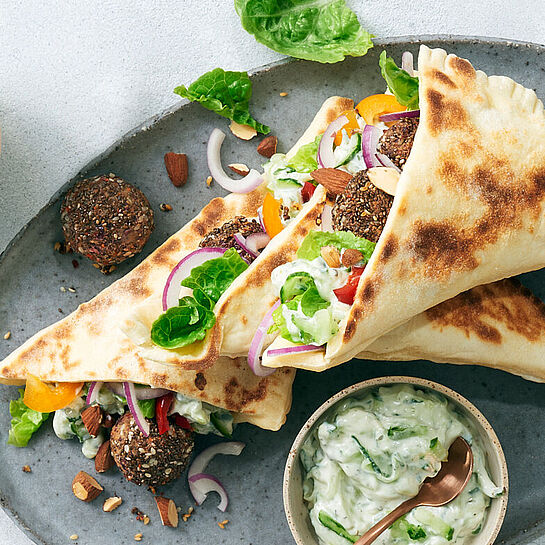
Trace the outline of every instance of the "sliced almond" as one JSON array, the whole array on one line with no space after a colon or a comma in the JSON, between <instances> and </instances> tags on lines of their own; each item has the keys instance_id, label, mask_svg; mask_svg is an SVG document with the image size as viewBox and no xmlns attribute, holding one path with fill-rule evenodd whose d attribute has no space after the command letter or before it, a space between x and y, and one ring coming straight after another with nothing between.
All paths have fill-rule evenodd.
<instances>
[{"instance_id":1,"label":"sliced almond","mask_svg":"<svg viewBox=\"0 0 545 545\"><path fill-rule=\"evenodd\" d=\"M157 496L156 495L155 499L158 509L163 526L178 527L178 512L174 501L165 497Z\"/></svg>"},{"instance_id":2,"label":"sliced almond","mask_svg":"<svg viewBox=\"0 0 545 545\"><path fill-rule=\"evenodd\" d=\"M234 164L229 164L228 167L234 172L242 176L246 176L249 172L249 169L247 165L238 163L232 163Z\"/></svg>"},{"instance_id":3,"label":"sliced almond","mask_svg":"<svg viewBox=\"0 0 545 545\"><path fill-rule=\"evenodd\" d=\"M122 503L122 498L116 496L106 499L103 505L103 511L107 512L111 512L121 505Z\"/></svg>"},{"instance_id":4,"label":"sliced almond","mask_svg":"<svg viewBox=\"0 0 545 545\"><path fill-rule=\"evenodd\" d=\"M322 257L329 267L336 268L341 267L341 257L339 251L336 247L332 246L323 246L320 253Z\"/></svg>"},{"instance_id":5,"label":"sliced almond","mask_svg":"<svg viewBox=\"0 0 545 545\"><path fill-rule=\"evenodd\" d=\"M72 489L75 497L85 502L89 502L93 500L103 491L103 487L91 476L84 471L80 471L74 478L72 484Z\"/></svg>"},{"instance_id":6,"label":"sliced almond","mask_svg":"<svg viewBox=\"0 0 545 545\"><path fill-rule=\"evenodd\" d=\"M257 135L257 131L253 128L247 125L243 125L232 121L230 125L230 129L233 134L237 137L244 140L249 140Z\"/></svg>"},{"instance_id":7,"label":"sliced almond","mask_svg":"<svg viewBox=\"0 0 545 545\"><path fill-rule=\"evenodd\" d=\"M351 267L362 260L363 254L359 250L355 249L345 249L342 255L341 262L344 267Z\"/></svg>"},{"instance_id":8,"label":"sliced almond","mask_svg":"<svg viewBox=\"0 0 545 545\"><path fill-rule=\"evenodd\" d=\"M398 182L401 174L395 169L390 167L374 167L367 170L367 174L371 183L389 195L395 196Z\"/></svg>"},{"instance_id":9,"label":"sliced almond","mask_svg":"<svg viewBox=\"0 0 545 545\"><path fill-rule=\"evenodd\" d=\"M350 174L335 168L320 168L310 173L310 176L317 182L325 187L328 192L337 195L342 193L348 183L353 178Z\"/></svg>"}]
</instances>

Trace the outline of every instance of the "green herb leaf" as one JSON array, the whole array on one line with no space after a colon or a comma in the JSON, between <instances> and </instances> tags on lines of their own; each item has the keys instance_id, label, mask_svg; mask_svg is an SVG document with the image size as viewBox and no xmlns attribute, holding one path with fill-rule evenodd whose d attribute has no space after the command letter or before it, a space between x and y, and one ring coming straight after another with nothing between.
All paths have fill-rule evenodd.
<instances>
[{"instance_id":1,"label":"green herb leaf","mask_svg":"<svg viewBox=\"0 0 545 545\"><path fill-rule=\"evenodd\" d=\"M233 281L237 277L248 268L248 264L243 260L234 248L229 248L221 257L208 260L201 265L193 268L189 276L181 282L182 286L193 289L193 296L199 304L211 310L213 309L216 303Z\"/></svg>"},{"instance_id":2,"label":"green herb leaf","mask_svg":"<svg viewBox=\"0 0 545 545\"><path fill-rule=\"evenodd\" d=\"M183 85L175 88L175 93L191 101L198 102L206 108L240 124L251 126L259 132L265 134L270 133L270 128L257 122L251 115L249 111L249 103L252 93L252 84L247 72L225 71L219 67L200 77L187 88Z\"/></svg>"},{"instance_id":3,"label":"green herb leaf","mask_svg":"<svg viewBox=\"0 0 545 545\"><path fill-rule=\"evenodd\" d=\"M287 166L292 168L299 173L310 173L318 168L317 157L318 148L322 137L322 135L318 135L313 142L301 146L295 155L287 162Z\"/></svg>"},{"instance_id":4,"label":"green herb leaf","mask_svg":"<svg viewBox=\"0 0 545 545\"><path fill-rule=\"evenodd\" d=\"M152 324L151 333L151 341L158 346L169 349L179 348L200 340L204 339L207 330L213 327L215 323L215 316L213 312L200 304L192 297L187 296L181 299L178 306L170 308L164 313Z\"/></svg>"},{"instance_id":5,"label":"green herb leaf","mask_svg":"<svg viewBox=\"0 0 545 545\"><path fill-rule=\"evenodd\" d=\"M25 447L33 435L49 417L49 413L43 413L32 410L25 405L23 399L24 393L24 389L19 389L20 396L18 400L11 400L9 408L12 419L11 422L11 427L9 431L8 443L17 447Z\"/></svg>"},{"instance_id":6,"label":"green herb leaf","mask_svg":"<svg viewBox=\"0 0 545 545\"><path fill-rule=\"evenodd\" d=\"M368 261L375 247L375 243L371 242L366 239L358 237L351 232L343 231L330 232L314 231L307 235L297 252L297 257L303 259L312 260L320 256L321 248L325 246L335 246L339 251L350 248L359 250L362 253L364 262Z\"/></svg>"},{"instance_id":7,"label":"green herb leaf","mask_svg":"<svg viewBox=\"0 0 545 545\"><path fill-rule=\"evenodd\" d=\"M352 535L339 523L322 510L319 513L318 517L321 524L341 537L353 543L357 542L358 536Z\"/></svg>"},{"instance_id":8,"label":"green herb leaf","mask_svg":"<svg viewBox=\"0 0 545 545\"><path fill-rule=\"evenodd\" d=\"M346 5L345 0L235 0L235 7L245 30L254 36L257 41L278 52L298 58L326 63L333 63L341 61L347 56L363 56L372 46L371 35L361 27L356 16Z\"/></svg>"},{"instance_id":9,"label":"green herb leaf","mask_svg":"<svg viewBox=\"0 0 545 545\"><path fill-rule=\"evenodd\" d=\"M139 400L137 401L142 412L144 417L150 419L155 417L155 413L156 399L150 399L148 400Z\"/></svg>"},{"instance_id":10,"label":"green herb leaf","mask_svg":"<svg viewBox=\"0 0 545 545\"><path fill-rule=\"evenodd\" d=\"M408 73L397 66L394 60L386 55L386 51L383 51L380 56L379 61L382 76L385 80L389 89L395 96L398 102L411 110L418 109L419 105L419 81L417 77L410 76Z\"/></svg>"}]
</instances>

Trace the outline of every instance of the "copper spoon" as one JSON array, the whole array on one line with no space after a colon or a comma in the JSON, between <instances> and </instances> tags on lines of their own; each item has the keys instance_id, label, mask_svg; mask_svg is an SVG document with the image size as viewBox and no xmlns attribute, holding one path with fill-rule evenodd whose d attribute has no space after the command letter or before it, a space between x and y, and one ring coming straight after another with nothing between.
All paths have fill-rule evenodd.
<instances>
[{"instance_id":1,"label":"copper spoon","mask_svg":"<svg viewBox=\"0 0 545 545\"><path fill-rule=\"evenodd\" d=\"M426 506L437 507L447 504L460 494L468 482L473 470L473 456L470 446L462 437L458 437L451 445L448 452L448 460L442 464L440 471L433 477L428 477L423 483L417 495L404 502L371 528L356 541L354 545L369 545L383 532L393 524L399 518L418 506Z\"/></svg>"}]
</instances>

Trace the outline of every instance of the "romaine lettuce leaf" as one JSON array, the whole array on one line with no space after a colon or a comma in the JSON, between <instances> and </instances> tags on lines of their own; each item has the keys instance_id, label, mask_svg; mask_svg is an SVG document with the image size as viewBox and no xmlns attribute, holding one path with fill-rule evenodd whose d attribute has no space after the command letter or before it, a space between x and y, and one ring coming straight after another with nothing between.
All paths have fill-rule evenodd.
<instances>
[{"instance_id":1,"label":"romaine lettuce leaf","mask_svg":"<svg viewBox=\"0 0 545 545\"><path fill-rule=\"evenodd\" d=\"M204 339L207 330L213 327L215 323L215 316L213 311L199 304L193 297L188 296L180 299L178 306L170 308L164 313L152 324L151 333L151 341L158 346L169 349L179 348L200 340Z\"/></svg>"},{"instance_id":2,"label":"romaine lettuce leaf","mask_svg":"<svg viewBox=\"0 0 545 545\"><path fill-rule=\"evenodd\" d=\"M346 5L345 0L235 0L235 7L245 30L254 36L257 41L278 52L298 58L326 63L333 63L341 61L347 56L363 56L372 46L371 35L361 27L356 16Z\"/></svg>"},{"instance_id":3,"label":"romaine lettuce leaf","mask_svg":"<svg viewBox=\"0 0 545 545\"><path fill-rule=\"evenodd\" d=\"M25 447L33 435L49 417L49 413L40 413L29 408L23 403L24 389L19 389L20 396L18 400L11 400L9 408L12 417L10 431L9 429L8 443L17 447Z\"/></svg>"},{"instance_id":4,"label":"romaine lettuce leaf","mask_svg":"<svg viewBox=\"0 0 545 545\"><path fill-rule=\"evenodd\" d=\"M351 232L341 231L331 232L313 231L307 235L297 252L297 257L303 259L312 260L320 256L321 248L325 246L335 246L339 251L350 248L359 250L363 254L364 262L368 261L375 248L375 243L371 242L366 239L358 237Z\"/></svg>"},{"instance_id":5,"label":"romaine lettuce leaf","mask_svg":"<svg viewBox=\"0 0 545 545\"><path fill-rule=\"evenodd\" d=\"M395 96L398 102L411 110L418 109L419 105L419 81L417 77L410 76L406 71L398 67L393 59L387 56L385 50L380 54L379 63L381 69L381 73L387 84L389 89Z\"/></svg>"},{"instance_id":6,"label":"romaine lettuce leaf","mask_svg":"<svg viewBox=\"0 0 545 545\"><path fill-rule=\"evenodd\" d=\"M206 108L240 124L251 126L259 132L265 134L270 133L270 128L256 121L249 112L249 103L252 93L252 84L247 72L225 71L219 67L206 73L186 88L184 85L174 88L175 93L191 101L198 102Z\"/></svg>"},{"instance_id":7,"label":"romaine lettuce leaf","mask_svg":"<svg viewBox=\"0 0 545 545\"><path fill-rule=\"evenodd\" d=\"M208 260L203 264L192 269L190 275L182 281L181 285L193 289L193 296L199 304L210 310L212 310L219 299L236 277L237 277L248 268L248 264L243 260L234 248L229 248L221 257Z\"/></svg>"},{"instance_id":8,"label":"romaine lettuce leaf","mask_svg":"<svg viewBox=\"0 0 545 545\"><path fill-rule=\"evenodd\" d=\"M310 173L318 168L317 157L318 147L322 137L322 135L318 135L313 142L301 146L295 155L287 161L287 166L292 168L299 173Z\"/></svg>"}]
</instances>

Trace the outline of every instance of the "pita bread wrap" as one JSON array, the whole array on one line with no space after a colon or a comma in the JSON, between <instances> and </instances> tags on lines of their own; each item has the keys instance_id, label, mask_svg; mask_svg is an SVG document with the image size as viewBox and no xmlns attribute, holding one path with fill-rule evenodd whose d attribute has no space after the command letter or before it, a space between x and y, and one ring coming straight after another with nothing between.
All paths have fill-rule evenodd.
<instances>
[{"instance_id":1,"label":"pita bread wrap","mask_svg":"<svg viewBox=\"0 0 545 545\"><path fill-rule=\"evenodd\" d=\"M410 155L402 171L391 210L376 247L361 277L354 302L339 331L328 343L325 351L313 357L324 359L317 367L324 369L352 359L379 338L421 312L473 287L543 267L545 263L545 226L543 220L543 201L545 197L545 114L543 105L534 92L505 77L490 76L475 70L469 62L439 49L433 50L421 45L419 57L420 120Z\"/></svg>"},{"instance_id":2,"label":"pita bread wrap","mask_svg":"<svg viewBox=\"0 0 545 545\"><path fill-rule=\"evenodd\" d=\"M439 363L476 364L503 370L537 382L545 382L545 304L516 281L509 279L471 289L418 315L378 339L357 355L357 359L404 361L424 359ZM265 366L281 367L287 365L308 370L321 371L324 361L321 357L315 358L312 353L298 355L294 362L293 354L270 359L265 352L263 362Z\"/></svg>"}]
</instances>

